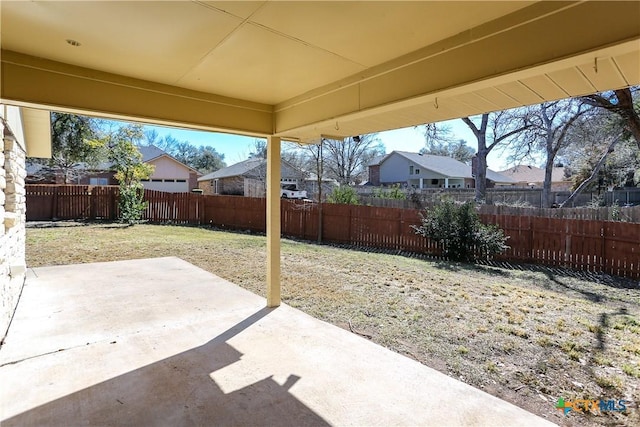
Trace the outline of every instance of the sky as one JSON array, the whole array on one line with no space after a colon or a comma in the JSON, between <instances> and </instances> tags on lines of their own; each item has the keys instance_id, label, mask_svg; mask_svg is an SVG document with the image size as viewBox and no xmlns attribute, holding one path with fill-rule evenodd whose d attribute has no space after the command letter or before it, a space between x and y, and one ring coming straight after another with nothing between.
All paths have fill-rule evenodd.
<instances>
[{"instance_id":1,"label":"sky","mask_svg":"<svg viewBox=\"0 0 640 427\"><path fill-rule=\"evenodd\" d=\"M245 160L252 150L253 143L256 138L229 134L192 130L150 125L145 125L145 130L155 130L161 138L166 135L170 135L180 141L187 141L196 146L205 146L209 145L215 148L219 153L224 154L224 161L229 165ZM379 138L385 146L387 154L394 150L416 152L425 146L425 139L420 130L414 127L409 127L377 133ZM463 139L476 150L477 146L475 137L468 127L459 119L440 123L450 126L454 139ZM505 169L513 165L506 164L506 160L501 158L500 153L490 153L488 160L489 168L497 171Z\"/></svg>"}]
</instances>

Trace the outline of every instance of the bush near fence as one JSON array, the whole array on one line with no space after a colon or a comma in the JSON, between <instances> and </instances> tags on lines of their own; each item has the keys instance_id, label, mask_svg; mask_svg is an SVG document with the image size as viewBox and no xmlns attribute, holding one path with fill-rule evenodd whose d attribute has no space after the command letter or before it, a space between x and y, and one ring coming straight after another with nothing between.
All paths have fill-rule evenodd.
<instances>
[{"instance_id":1,"label":"bush near fence","mask_svg":"<svg viewBox=\"0 0 640 427\"><path fill-rule=\"evenodd\" d=\"M509 237L509 250L495 259L500 260L543 264L611 274L635 279L640 278L640 224L591 219L553 218L512 213L515 208L499 207L497 211L491 211L484 205L479 212L483 222L500 226ZM440 250L435 243L415 234L411 226L420 224L420 211L409 209L349 205L319 204L300 201L281 200L282 235L307 240L317 240L320 210L322 208L322 242L437 255ZM237 196L207 196L191 193L167 193L145 189L145 198L149 203L144 218L150 222L201 225L210 225L226 229L264 232L266 228L266 199ZM117 187L103 186L27 185L27 220L78 219L117 219Z\"/></svg>"}]
</instances>

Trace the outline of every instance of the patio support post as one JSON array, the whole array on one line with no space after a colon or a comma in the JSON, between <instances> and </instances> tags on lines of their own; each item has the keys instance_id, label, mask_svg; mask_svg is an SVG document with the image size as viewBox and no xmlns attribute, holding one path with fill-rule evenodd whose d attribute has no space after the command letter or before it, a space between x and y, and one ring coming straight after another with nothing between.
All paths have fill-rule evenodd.
<instances>
[{"instance_id":1,"label":"patio support post","mask_svg":"<svg viewBox=\"0 0 640 427\"><path fill-rule=\"evenodd\" d=\"M281 171L281 142L280 137L268 137L267 150L267 180L266 193L267 199L266 203L267 239L267 307L276 307L280 305L281 292L280 281L280 248L281 226L280 199L281 195L280 191Z\"/></svg>"},{"instance_id":2,"label":"patio support post","mask_svg":"<svg viewBox=\"0 0 640 427\"><path fill-rule=\"evenodd\" d=\"M449 179L447 178L445 178L445 181L444 188L449 188Z\"/></svg>"}]
</instances>

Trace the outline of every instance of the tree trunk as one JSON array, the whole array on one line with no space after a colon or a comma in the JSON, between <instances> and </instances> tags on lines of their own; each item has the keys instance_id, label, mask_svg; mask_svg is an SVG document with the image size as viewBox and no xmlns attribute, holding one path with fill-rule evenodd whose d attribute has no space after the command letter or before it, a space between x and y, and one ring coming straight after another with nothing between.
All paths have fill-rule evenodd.
<instances>
[{"instance_id":1,"label":"tree trunk","mask_svg":"<svg viewBox=\"0 0 640 427\"><path fill-rule=\"evenodd\" d=\"M484 203L486 200L486 179L487 159L488 151L485 149L480 150L480 141L479 144L479 148L477 154L477 167L475 171L475 201L478 203Z\"/></svg>"},{"instance_id":2,"label":"tree trunk","mask_svg":"<svg viewBox=\"0 0 640 427\"><path fill-rule=\"evenodd\" d=\"M545 175L543 184L542 195L542 208L549 208L552 206L551 195L552 171L553 173L554 158L548 158L545 165Z\"/></svg>"},{"instance_id":3,"label":"tree trunk","mask_svg":"<svg viewBox=\"0 0 640 427\"><path fill-rule=\"evenodd\" d=\"M621 136L616 136L613 140L609 145L605 152L596 164L590 176L579 185L574 192L570 195L568 199L563 202L560 206L561 208L567 206L574 201L574 200L597 176L599 171L604 164L608 155L614 151L614 147L621 138Z\"/></svg>"},{"instance_id":4,"label":"tree trunk","mask_svg":"<svg viewBox=\"0 0 640 427\"><path fill-rule=\"evenodd\" d=\"M543 109L543 119L546 125L545 150L546 148L545 174L543 183L542 198L542 208L551 208L551 193L552 173L556 155L562 141L558 141L557 150L554 146L554 133L552 130L552 122L546 114L546 110Z\"/></svg>"},{"instance_id":5,"label":"tree trunk","mask_svg":"<svg viewBox=\"0 0 640 427\"><path fill-rule=\"evenodd\" d=\"M640 116L634 107L632 94L630 88L626 88L620 89L614 91L618 100L618 111L621 116L627 119L627 123L629 130L633 136L639 149L640 147Z\"/></svg>"}]
</instances>

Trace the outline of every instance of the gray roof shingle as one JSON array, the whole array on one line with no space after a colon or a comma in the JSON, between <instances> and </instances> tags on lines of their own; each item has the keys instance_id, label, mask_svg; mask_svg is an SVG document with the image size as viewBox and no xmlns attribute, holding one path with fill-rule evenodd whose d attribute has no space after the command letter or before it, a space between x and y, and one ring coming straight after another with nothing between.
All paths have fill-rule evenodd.
<instances>
[{"instance_id":1,"label":"gray roof shingle","mask_svg":"<svg viewBox=\"0 0 640 427\"><path fill-rule=\"evenodd\" d=\"M447 177L460 178L473 178L472 173L471 166L450 157L399 151L394 151L385 157L385 159L394 153L396 153L406 158L412 162L422 167ZM487 169L487 179L500 183L514 183L514 180L490 169ZM383 158L379 163L385 162Z\"/></svg>"},{"instance_id":2,"label":"gray roof shingle","mask_svg":"<svg viewBox=\"0 0 640 427\"><path fill-rule=\"evenodd\" d=\"M166 152L153 145L146 146L138 146L139 151L142 155L143 162L147 162L163 155L168 155Z\"/></svg>"},{"instance_id":3,"label":"gray roof shingle","mask_svg":"<svg viewBox=\"0 0 640 427\"><path fill-rule=\"evenodd\" d=\"M245 160L200 177L197 181L207 181L213 179L217 179L238 176L243 176L266 163L265 159L261 158L252 158Z\"/></svg>"},{"instance_id":4,"label":"gray roof shingle","mask_svg":"<svg viewBox=\"0 0 640 427\"><path fill-rule=\"evenodd\" d=\"M545 170L538 167L527 165L519 165L500 172L500 174L512 178L515 182L530 183L542 183L544 180ZM565 177L565 171L564 167L554 167L552 171L552 182L559 182L570 181L570 178Z\"/></svg>"}]
</instances>

